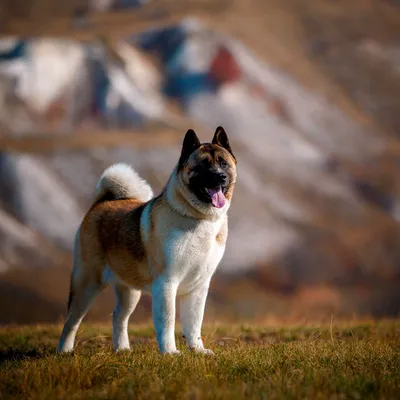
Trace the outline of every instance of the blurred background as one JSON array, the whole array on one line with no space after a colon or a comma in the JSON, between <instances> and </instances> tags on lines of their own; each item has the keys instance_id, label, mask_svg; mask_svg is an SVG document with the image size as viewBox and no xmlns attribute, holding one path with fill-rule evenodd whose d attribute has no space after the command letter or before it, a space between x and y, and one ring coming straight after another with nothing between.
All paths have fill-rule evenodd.
<instances>
[{"instance_id":1,"label":"blurred background","mask_svg":"<svg viewBox=\"0 0 400 400\"><path fill-rule=\"evenodd\" d=\"M400 310L400 1L393 0L95 0L0 0L0 323L62 322L66 310L74 233L89 206L97 178L106 167L118 160L132 164L160 192L178 159L182 138L188 128L195 128L202 141L209 141L217 125L225 126L238 161L238 182L230 215L230 233L226 254L211 286L205 319L255 320L272 319L330 319L331 315L344 318L396 316ZM93 321L109 321L114 303L112 291L107 289L95 303L88 317ZM151 298L144 297L131 321L150 319Z\"/></svg>"}]
</instances>

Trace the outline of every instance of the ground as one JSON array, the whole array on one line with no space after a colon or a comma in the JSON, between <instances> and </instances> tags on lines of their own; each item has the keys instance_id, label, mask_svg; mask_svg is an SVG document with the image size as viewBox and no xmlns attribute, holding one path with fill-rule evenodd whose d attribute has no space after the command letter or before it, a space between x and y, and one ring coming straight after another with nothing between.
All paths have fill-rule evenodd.
<instances>
[{"instance_id":1,"label":"ground","mask_svg":"<svg viewBox=\"0 0 400 400\"><path fill-rule=\"evenodd\" d=\"M215 399L254 398L352 398L356 399L377 398L400 398L400 320L330 323L322 325L303 323L296 326L288 324L233 325L217 324L204 326L204 338L206 345L215 351L215 357L193 354L186 350L179 356L163 356L158 353L152 325L131 326L130 335L133 351L115 354L111 350L111 327L83 325L79 333L75 355L58 355L55 350L61 326L47 326L5 327L0 330L0 398L36 399L81 398L99 399L148 398L211 398ZM183 342L179 341L179 347L184 348Z\"/></svg>"}]
</instances>

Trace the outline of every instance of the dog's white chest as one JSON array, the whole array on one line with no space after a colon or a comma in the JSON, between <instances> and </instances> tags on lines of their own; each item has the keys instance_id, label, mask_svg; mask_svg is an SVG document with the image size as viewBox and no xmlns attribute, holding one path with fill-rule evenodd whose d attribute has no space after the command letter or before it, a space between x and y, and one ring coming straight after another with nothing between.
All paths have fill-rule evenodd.
<instances>
[{"instance_id":1,"label":"dog's white chest","mask_svg":"<svg viewBox=\"0 0 400 400\"><path fill-rule=\"evenodd\" d=\"M167 257L167 273L173 279L179 281L179 292L183 293L190 290L194 287L211 277L222 257L225 247L216 241L216 237L221 226L220 222L203 221L190 229L176 229L172 230L165 244L164 250Z\"/></svg>"}]
</instances>

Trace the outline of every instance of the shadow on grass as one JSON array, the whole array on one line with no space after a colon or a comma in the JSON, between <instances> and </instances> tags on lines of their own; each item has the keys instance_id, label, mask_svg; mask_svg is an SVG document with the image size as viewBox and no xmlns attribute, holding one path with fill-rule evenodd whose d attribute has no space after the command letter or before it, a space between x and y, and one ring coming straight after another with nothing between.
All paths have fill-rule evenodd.
<instances>
[{"instance_id":1,"label":"shadow on grass","mask_svg":"<svg viewBox=\"0 0 400 400\"><path fill-rule=\"evenodd\" d=\"M7 361L21 361L27 359L41 359L46 357L52 354L55 354L55 350L45 349L35 349L33 348L27 349L9 348L7 349L0 350L0 365Z\"/></svg>"}]
</instances>

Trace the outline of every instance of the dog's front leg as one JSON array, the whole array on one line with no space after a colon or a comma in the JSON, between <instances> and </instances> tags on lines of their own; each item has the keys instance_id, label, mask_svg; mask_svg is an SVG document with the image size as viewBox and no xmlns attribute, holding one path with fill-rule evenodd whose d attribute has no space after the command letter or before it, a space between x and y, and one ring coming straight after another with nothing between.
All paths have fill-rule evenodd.
<instances>
[{"instance_id":1,"label":"dog's front leg","mask_svg":"<svg viewBox=\"0 0 400 400\"><path fill-rule=\"evenodd\" d=\"M204 345L201 336L201 329L204 313L205 306L209 285L209 280L205 284L180 298L180 313L183 333L189 348L197 352L208 354L214 354L212 350L204 348Z\"/></svg>"},{"instance_id":2,"label":"dog's front leg","mask_svg":"<svg viewBox=\"0 0 400 400\"><path fill-rule=\"evenodd\" d=\"M152 285L152 303L153 317L159 349L161 353L177 354L180 353L176 348L175 337L175 316L176 314L175 307L177 288L177 284L163 277L159 277Z\"/></svg>"}]
</instances>

